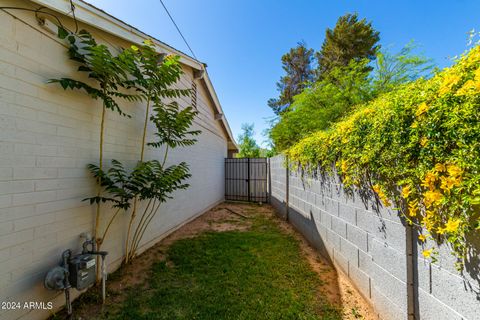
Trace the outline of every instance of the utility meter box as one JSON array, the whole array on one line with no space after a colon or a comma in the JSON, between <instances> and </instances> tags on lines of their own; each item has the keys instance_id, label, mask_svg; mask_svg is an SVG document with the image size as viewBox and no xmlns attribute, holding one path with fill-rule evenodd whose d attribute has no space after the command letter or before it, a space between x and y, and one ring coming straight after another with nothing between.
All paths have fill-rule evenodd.
<instances>
[{"instance_id":1,"label":"utility meter box","mask_svg":"<svg viewBox=\"0 0 480 320\"><path fill-rule=\"evenodd\" d=\"M69 261L69 281L72 286L78 290L82 290L94 284L96 276L95 267L96 263L96 259L94 255L88 254L80 254L72 257Z\"/></svg>"}]
</instances>

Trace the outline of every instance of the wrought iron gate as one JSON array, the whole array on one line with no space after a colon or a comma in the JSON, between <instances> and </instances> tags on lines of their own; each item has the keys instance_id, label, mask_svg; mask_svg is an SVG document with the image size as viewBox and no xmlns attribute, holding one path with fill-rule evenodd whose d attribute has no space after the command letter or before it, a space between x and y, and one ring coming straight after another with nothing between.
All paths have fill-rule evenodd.
<instances>
[{"instance_id":1,"label":"wrought iron gate","mask_svg":"<svg viewBox=\"0 0 480 320\"><path fill-rule=\"evenodd\" d=\"M225 200L231 200L257 202L268 202L268 158L225 158Z\"/></svg>"}]
</instances>

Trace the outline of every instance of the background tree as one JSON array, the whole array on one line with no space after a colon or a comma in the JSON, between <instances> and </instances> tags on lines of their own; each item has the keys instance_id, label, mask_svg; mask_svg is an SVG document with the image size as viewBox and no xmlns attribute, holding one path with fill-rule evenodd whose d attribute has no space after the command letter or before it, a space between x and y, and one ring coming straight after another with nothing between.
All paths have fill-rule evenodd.
<instances>
[{"instance_id":1,"label":"background tree","mask_svg":"<svg viewBox=\"0 0 480 320\"><path fill-rule=\"evenodd\" d=\"M239 135L238 139L239 143L239 152L237 155L238 158L255 158L260 157L260 148L256 142L254 138L254 124L245 123L242 126L243 133Z\"/></svg>"},{"instance_id":2,"label":"background tree","mask_svg":"<svg viewBox=\"0 0 480 320\"><path fill-rule=\"evenodd\" d=\"M275 156L275 154L274 150L267 148L260 148L260 157L265 158L269 158Z\"/></svg>"},{"instance_id":3,"label":"background tree","mask_svg":"<svg viewBox=\"0 0 480 320\"><path fill-rule=\"evenodd\" d=\"M306 89L300 94L295 97L293 104L289 107L289 111L282 114L277 122L270 130L269 135L277 151L282 151L288 148L303 138L317 131L328 129L332 123L336 121L351 110L355 105L363 103L371 99L371 84L366 67L369 62L368 58L356 63L353 59L347 67L339 66L334 68L320 80L311 87Z\"/></svg>"},{"instance_id":4,"label":"background tree","mask_svg":"<svg viewBox=\"0 0 480 320\"><path fill-rule=\"evenodd\" d=\"M281 77L279 82L277 82L277 89L280 93L279 98L273 98L268 100L268 104L277 115L283 112L292 103L293 97L303 91L314 78L314 72L312 69L313 49L307 49L305 42L299 42L296 47L290 49L290 51L282 56L282 61L283 69L286 73L286 75Z\"/></svg>"},{"instance_id":5,"label":"background tree","mask_svg":"<svg viewBox=\"0 0 480 320\"><path fill-rule=\"evenodd\" d=\"M381 46L376 44L379 40L379 32L373 28L371 22L368 22L364 19L358 20L358 14L346 14L338 19L336 24L333 30L329 28L326 31L325 39L320 50L316 55L318 62L318 77L320 78L331 70L336 67L348 66L351 60L360 61L364 59L374 60L376 52ZM371 67L367 67L370 71Z\"/></svg>"},{"instance_id":6,"label":"background tree","mask_svg":"<svg viewBox=\"0 0 480 320\"><path fill-rule=\"evenodd\" d=\"M397 53L393 54L386 50L378 51L376 55L376 63L373 74L373 84L374 90L376 95L393 90L398 85L413 81L421 77L429 77L434 67L433 60L425 57L422 55L413 53L418 46L412 41L407 44Z\"/></svg>"}]
</instances>

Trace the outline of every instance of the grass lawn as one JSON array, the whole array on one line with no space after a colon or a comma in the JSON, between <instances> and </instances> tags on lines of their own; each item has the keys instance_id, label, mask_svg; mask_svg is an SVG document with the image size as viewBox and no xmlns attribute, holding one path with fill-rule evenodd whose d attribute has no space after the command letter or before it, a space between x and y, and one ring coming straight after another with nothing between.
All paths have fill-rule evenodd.
<instances>
[{"instance_id":1,"label":"grass lawn","mask_svg":"<svg viewBox=\"0 0 480 320\"><path fill-rule=\"evenodd\" d=\"M323 276L313 270L301 247L298 239L290 232L285 231L275 219L268 207L258 207L254 205L243 205L241 212L249 217L245 218L220 208L215 209L181 229L136 259L133 264L122 268L108 278L108 296L106 305L100 305L98 288L91 289L74 302L74 319L139 319L326 319L357 319L357 316L348 317L340 305L331 301L323 292L331 291L333 280L322 282ZM65 311L56 314L52 319L66 319Z\"/></svg>"},{"instance_id":2,"label":"grass lawn","mask_svg":"<svg viewBox=\"0 0 480 320\"><path fill-rule=\"evenodd\" d=\"M297 241L291 236L282 233L274 223L262 216L254 216L251 228L246 231L210 232L192 238L179 240L172 244L167 251L167 260L155 263L147 280L149 288L143 289L136 287L130 289L122 305L104 315L109 319L341 319L341 313L326 302L319 291L322 282L312 270L300 252Z\"/></svg>"}]
</instances>

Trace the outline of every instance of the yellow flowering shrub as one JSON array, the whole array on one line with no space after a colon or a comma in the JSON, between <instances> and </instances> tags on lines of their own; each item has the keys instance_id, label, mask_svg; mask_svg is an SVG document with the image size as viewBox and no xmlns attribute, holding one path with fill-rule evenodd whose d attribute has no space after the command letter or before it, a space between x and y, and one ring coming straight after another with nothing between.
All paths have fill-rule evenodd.
<instances>
[{"instance_id":1,"label":"yellow flowering shrub","mask_svg":"<svg viewBox=\"0 0 480 320\"><path fill-rule=\"evenodd\" d=\"M381 96L358 109L342 121L335 124L331 130L314 133L285 152L291 162L307 170L314 168L330 173L338 172L347 188L370 188L385 206L395 205L407 222L421 229L419 239L423 244L427 239L449 242L461 265L465 258L468 247L466 239L467 234L480 231L480 47L477 46L459 58L453 66L445 69L428 80L420 79ZM425 257L434 259L437 248L431 247L422 251Z\"/></svg>"}]
</instances>

